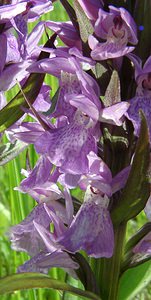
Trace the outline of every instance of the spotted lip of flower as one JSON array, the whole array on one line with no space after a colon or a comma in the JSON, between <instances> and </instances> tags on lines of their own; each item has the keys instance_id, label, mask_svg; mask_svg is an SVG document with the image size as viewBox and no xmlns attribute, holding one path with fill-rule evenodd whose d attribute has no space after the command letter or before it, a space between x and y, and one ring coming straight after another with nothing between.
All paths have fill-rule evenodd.
<instances>
[{"instance_id":1,"label":"spotted lip of flower","mask_svg":"<svg viewBox=\"0 0 151 300\"><path fill-rule=\"evenodd\" d=\"M62 172L68 172L72 174L82 174L86 172L88 168L88 164L87 155L90 151L96 152L96 141L92 133L93 128L91 128L91 124L89 121L89 117L85 116L77 110L77 111L72 122L60 128L58 128L52 131L48 131L41 135L39 139L35 143L35 147L37 152L41 154L47 154L51 162L60 168Z\"/></svg>"},{"instance_id":2,"label":"spotted lip of flower","mask_svg":"<svg viewBox=\"0 0 151 300\"><path fill-rule=\"evenodd\" d=\"M103 43L99 43L99 41L91 35L89 38L89 45L92 50L91 55L93 59L98 60L102 60L110 58L115 58L123 56L130 52L134 50L134 47L125 46L130 43L135 45L138 41L136 35L136 26L130 14L123 8L116 8L112 6L109 6L110 12L106 12L101 9L100 8L98 18L95 24L95 33L99 38L107 40Z\"/></svg>"}]
</instances>

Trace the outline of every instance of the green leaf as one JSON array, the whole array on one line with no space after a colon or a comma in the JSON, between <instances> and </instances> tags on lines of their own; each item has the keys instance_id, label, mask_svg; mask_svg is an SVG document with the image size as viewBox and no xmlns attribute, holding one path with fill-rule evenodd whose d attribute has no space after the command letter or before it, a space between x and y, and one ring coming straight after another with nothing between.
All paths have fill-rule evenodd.
<instances>
[{"instance_id":1,"label":"green leaf","mask_svg":"<svg viewBox=\"0 0 151 300\"><path fill-rule=\"evenodd\" d=\"M122 134L118 136L119 135L111 135L108 129L109 128L104 128L103 135L105 142L109 144L112 149L117 148L117 149L121 148L122 150L122 146L127 149L128 147L128 140L125 136L124 138L124 133L122 137ZM120 134L120 129L119 132Z\"/></svg>"},{"instance_id":2,"label":"green leaf","mask_svg":"<svg viewBox=\"0 0 151 300\"><path fill-rule=\"evenodd\" d=\"M84 11L81 7L77 0L74 1L74 6L77 17L78 22L80 30L80 34L81 38L84 43L87 43L89 35L92 34L93 34L94 30L92 25L90 21L86 15Z\"/></svg>"},{"instance_id":3,"label":"green leaf","mask_svg":"<svg viewBox=\"0 0 151 300\"><path fill-rule=\"evenodd\" d=\"M104 95L110 81L112 73L112 66L107 62L109 61L104 61L100 63L97 62L95 66L93 67L92 68L92 73L94 74L93 77L95 76L95 79L96 77L98 83L101 88L101 94Z\"/></svg>"},{"instance_id":4,"label":"green leaf","mask_svg":"<svg viewBox=\"0 0 151 300\"><path fill-rule=\"evenodd\" d=\"M151 280L151 261L149 261L141 265L127 271L121 276L119 288L118 300L132 300Z\"/></svg>"},{"instance_id":5,"label":"green leaf","mask_svg":"<svg viewBox=\"0 0 151 300\"><path fill-rule=\"evenodd\" d=\"M120 81L118 73L116 70L114 70L111 77L110 81L105 93L104 101L103 101L106 107L110 106L116 103L121 101L121 96L120 85Z\"/></svg>"},{"instance_id":6,"label":"green leaf","mask_svg":"<svg viewBox=\"0 0 151 300\"><path fill-rule=\"evenodd\" d=\"M99 291L95 276L88 262L82 254L78 253L77 252L74 256L80 267L80 268L76 270L79 280L80 279L84 286L87 291L90 291L94 293L98 294Z\"/></svg>"},{"instance_id":7,"label":"green leaf","mask_svg":"<svg viewBox=\"0 0 151 300\"><path fill-rule=\"evenodd\" d=\"M18 140L17 142L16 140L14 144L8 143L5 144L0 146L0 166L1 166L7 163L11 160L13 159L21 152L27 147L27 144Z\"/></svg>"},{"instance_id":8,"label":"green leaf","mask_svg":"<svg viewBox=\"0 0 151 300\"><path fill-rule=\"evenodd\" d=\"M0 226L0 234L1 234L6 231L6 230L10 225L10 221L11 217L10 212L3 204L4 203L0 203L0 221L1 219Z\"/></svg>"},{"instance_id":9,"label":"green leaf","mask_svg":"<svg viewBox=\"0 0 151 300\"><path fill-rule=\"evenodd\" d=\"M106 63L105 65L105 63L103 64L97 62L96 64L92 69L93 72L96 78L98 79L102 78L103 74L104 74L109 71L108 70Z\"/></svg>"},{"instance_id":10,"label":"green leaf","mask_svg":"<svg viewBox=\"0 0 151 300\"><path fill-rule=\"evenodd\" d=\"M149 197L150 193L148 177L148 170L150 157L150 153L149 136L148 129L145 117L141 112L141 118L142 118L139 138L136 147L136 149L129 177L126 184L122 194L120 200L114 208L112 212L112 220L116 225L126 221L136 216L139 212L143 210Z\"/></svg>"},{"instance_id":11,"label":"green leaf","mask_svg":"<svg viewBox=\"0 0 151 300\"><path fill-rule=\"evenodd\" d=\"M84 196L85 192L78 187L77 187L73 189L71 189L71 195L77 199L81 202L83 202L84 198Z\"/></svg>"},{"instance_id":12,"label":"green leaf","mask_svg":"<svg viewBox=\"0 0 151 300\"><path fill-rule=\"evenodd\" d=\"M28 108L29 107L23 95L23 94L24 93L27 99L28 99L31 105L34 102L38 95L44 80L45 74L33 73L28 78L22 88L23 92L20 91L0 112L0 132L4 131L5 130L13 124L20 118L23 116L24 112L23 107ZM44 47L52 47L56 37L55 33L47 42ZM49 57L49 53L45 52L41 52L38 59L39 60Z\"/></svg>"},{"instance_id":13,"label":"green leaf","mask_svg":"<svg viewBox=\"0 0 151 300\"><path fill-rule=\"evenodd\" d=\"M95 300L100 300L100 298L96 295L90 292L81 290L58 280L54 279L50 279L47 275L35 273L20 273L22 274L17 274L5 277L0 279L0 294L9 293L14 291L26 289L41 288L51 288L57 290L70 292L71 294L75 294L80 296L84 298Z\"/></svg>"}]
</instances>

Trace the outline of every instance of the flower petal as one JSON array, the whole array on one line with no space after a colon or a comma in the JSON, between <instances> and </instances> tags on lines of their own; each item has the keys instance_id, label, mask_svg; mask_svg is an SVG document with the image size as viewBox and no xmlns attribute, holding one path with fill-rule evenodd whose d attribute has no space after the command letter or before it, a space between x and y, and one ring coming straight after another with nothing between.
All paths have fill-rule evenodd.
<instances>
[{"instance_id":1,"label":"flower petal","mask_svg":"<svg viewBox=\"0 0 151 300\"><path fill-rule=\"evenodd\" d=\"M96 203L94 199L91 201L87 201L82 205L75 218L71 224L70 228L66 232L64 237L60 239L59 243L65 247L69 251L73 253L77 252L79 250L85 250L87 254L96 258L103 257L111 257L113 253L114 239L113 227L108 210L100 204Z\"/></svg>"},{"instance_id":2,"label":"flower petal","mask_svg":"<svg viewBox=\"0 0 151 300\"><path fill-rule=\"evenodd\" d=\"M33 210L21 223L17 225L12 227L9 234L12 245L12 249L16 250L17 251L24 251L28 253L32 256L38 253L40 250L45 249L45 245L43 241L35 229L35 227L33 221L35 220L46 228L50 228L49 227L51 220L46 211L43 204L39 204L41 205L36 206Z\"/></svg>"},{"instance_id":3,"label":"flower petal","mask_svg":"<svg viewBox=\"0 0 151 300\"><path fill-rule=\"evenodd\" d=\"M79 268L79 265L71 259L71 257L66 252L58 251L60 250L49 253L41 252L39 253L24 264L18 268L18 272L36 272L47 273L49 269L53 267L75 269Z\"/></svg>"}]
</instances>

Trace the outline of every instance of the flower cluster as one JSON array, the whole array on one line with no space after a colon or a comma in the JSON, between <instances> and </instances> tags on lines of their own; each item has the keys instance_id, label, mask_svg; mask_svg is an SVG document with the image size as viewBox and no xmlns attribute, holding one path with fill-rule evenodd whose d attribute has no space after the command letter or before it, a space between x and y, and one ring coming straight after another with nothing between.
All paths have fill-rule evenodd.
<instances>
[{"instance_id":1,"label":"flower cluster","mask_svg":"<svg viewBox=\"0 0 151 300\"><path fill-rule=\"evenodd\" d=\"M36 20L45 13L53 10L53 5L50 0L40 1L16 1L0 6L0 45L4 50L0 54L0 108L4 107L5 102L3 93L16 84L16 78L22 85L30 74L50 74L58 79L58 89L54 98L50 102L49 97L50 87L43 83L39 94L34 103L28 108L19 108L32 117L33 121L29 122L23 117L15 122L6 132L12 144L19 140L27 144L33 144L39 158L34 168L30 170L22 170L22 174L26 177L16 189L22 193L27 193L33 197L37 204L29 215L20 224L13 226L10 230L10 237L13 249L27 252L32 258L19 268L19 272L29 272L33 271L46 272L53 266L63 268L72 275L76 276L76 270L80 267L76 258L76 253L83 249L89 257L100 258L111 258L115 254L117 242L114 237L117 226L125 220L126 222L142 210L146 204L145 200L141 200L143 204L139 204L139 196L135 198L136 190L131 200L132 205L127 209L128 202L122 203L122 199L131 183L139 148L143 147L141 143L141 133L143 129L139 113L141 109L146 118L151 137L151 56L143 63L135 53L138 41L137 36L137 26L130 12L124 8L110 5L106 8L106 1L76 1L75 8L70 15L71 21L66 22L40 21L28 35L27 23ZM51 47L37 45L45 29L50 30L63 42L64 46L51 45ZM138 241L128 252L131 256L129 265L132 265L136 254L151 250L147 235ZM126 95L122 73L125 65L131 70L130 78L137 86L135 94ZM86 21L91 32L86 33L86 42L83 36L80 21L77 27L74 21L75 13ZM50 55L46 58L38 58L41 51ZM75 197L73 192L78 189L81 193L80 199ZM147 165L140 167L144 175L147 176ZM134 211L136 201L139 208ZM120 206L122 214L118 218L116 210L120 215ZM29 104L31 99L25 99ZM141 185L144 179L140 179Z\"/></svg>"}]
</instances>

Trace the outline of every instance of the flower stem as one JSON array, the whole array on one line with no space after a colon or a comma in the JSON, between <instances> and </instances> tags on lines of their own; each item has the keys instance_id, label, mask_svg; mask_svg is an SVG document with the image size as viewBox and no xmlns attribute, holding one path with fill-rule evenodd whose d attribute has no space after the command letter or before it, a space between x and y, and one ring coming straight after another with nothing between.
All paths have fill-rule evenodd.
<instances>
[{"instance_id":1,"label":"flower stem","mask_svg":"<svg viewBox=\"0 0 151 300\"><path fill-rule=\"evenodd\" d=\"M122 258L123 250L123 246L125 238L126 227L126 223L122 224L117 228L115 228L115 244L114 253L112 257L108 259L104 258L100 259L100 263L101 265L99 266L100 270L99 278L101 283L100 284L100 294L103 300L117 300L118 289L120 276L120 270Z\"/></svg>"}]
</instances>

